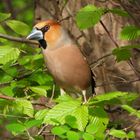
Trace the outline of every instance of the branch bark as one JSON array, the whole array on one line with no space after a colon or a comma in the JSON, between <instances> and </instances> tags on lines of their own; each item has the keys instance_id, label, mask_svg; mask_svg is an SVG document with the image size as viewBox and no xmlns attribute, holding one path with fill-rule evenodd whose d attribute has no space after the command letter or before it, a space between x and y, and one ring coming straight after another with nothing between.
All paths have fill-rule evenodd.
<instances>
[{"instance_id":1,"label":"branch bark","mask_svg":"<svg viewBox=\"0 0 140 140\"><path fill-rule=\"evenodd\" d=\"M8 96L0 94L0 98L2 99L11 100L15 100L15 98Z\"/></svg>"},{"instance_id":2,"label":"branch bark","mask_svg":"<svg viewBox=\"0 0 140 140\"><path fill-rule=\"evenodd\" d=\"M25 43L34 45L38 45L40 44L36 41L30 40L28 40L24 38L15 37L3 34L0 33L0 38L6 39L12 41L18 42L21 43Z\"/></svg>"}]
</instances>

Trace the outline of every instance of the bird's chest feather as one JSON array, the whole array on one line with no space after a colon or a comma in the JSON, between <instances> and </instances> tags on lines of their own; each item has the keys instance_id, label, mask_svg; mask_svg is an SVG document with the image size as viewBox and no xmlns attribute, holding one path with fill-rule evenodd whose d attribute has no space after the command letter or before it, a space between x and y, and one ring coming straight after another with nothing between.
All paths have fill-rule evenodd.
<instances>
[{"instance_id":1,"label":"bird's chest feather","mask_svg":"<svg viewBox=\"0 0 140 140\"><path fill-rule=\"evenodd\" d=\"M70 67L69 63L71 60L72 59L71 52L69 53L67 49L65 50L64 48L64 50L60 48L60 49L55 50L51 51L49 51L45 52L44 57L47 67L49 71L55 79L55 80L59 81L63 81L65 82L66 77L69 73L70 71L72 74L72 69L70 70L71 65Z\"/></svg>"},{"instance_id":2,"label":"bird's chest feather","mask_svg":"<svg viewBox=\"0 0 140 140\"><path fill-rule=\"evenodd\" d=\"M70 87L74 85L79 87L79 83L82 83L79 81L88 81L90 76L89 72L89 68L81 53L79 49L75 47L63 47L65 48L61 48L51 51L49 51L43 52L45 61L48 69L49 71L52 75L57 83L63 87ZM82 84L84 84L83 82Z\"/></svg>"}]
</instances>

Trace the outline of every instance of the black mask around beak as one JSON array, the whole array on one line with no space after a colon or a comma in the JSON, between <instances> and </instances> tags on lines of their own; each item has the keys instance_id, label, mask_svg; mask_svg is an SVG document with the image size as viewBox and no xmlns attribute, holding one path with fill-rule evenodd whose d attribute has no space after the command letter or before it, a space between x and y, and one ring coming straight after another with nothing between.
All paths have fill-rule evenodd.
<instances>
[{"instance_id":1,"label":"black mask around beak","mask_svg":"<svg viewBox=\"0 0 140 140\"><path fill-rule=\"evenodd\" d=\"M31 40L35 40L39 41L40 45L45 49L46 49L47 45L46 41L44 39L43 34L41 30L37 30L35 27L27 37L27 39Z\"/></svg>"}]
</instances>

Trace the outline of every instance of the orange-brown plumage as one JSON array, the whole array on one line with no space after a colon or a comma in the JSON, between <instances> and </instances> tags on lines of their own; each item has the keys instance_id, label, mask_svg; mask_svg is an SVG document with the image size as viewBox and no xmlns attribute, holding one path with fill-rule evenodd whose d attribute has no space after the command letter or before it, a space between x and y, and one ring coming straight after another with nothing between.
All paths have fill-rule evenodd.
<instances>
[{"instance_id":1,"label":"orange-brown plumage","mask_svg":"<svg viewBox=\"0 0 140 140\"><path fill-rule=\"evenodd\" d=\"M62 88L67 90L68 89L74 89L77 91L81 90L85 90L90 86L92 77L91 75L91 71L88 65L86 60L82 54L79 49L60 24L52 20L48 20L39 23L34 26L37 30L41 30L43 33L43 42L44 40L47 44L45 50L43 46L42 51L42 52L44 56L45 62L49 71L52 75L57 84ZM39 33L41 39L41 32L38 31L38 35ZM43 30L47 29L45 32ZM44 27L48 27L48 29L46 28Z\"/></svg>"}]
</instances>

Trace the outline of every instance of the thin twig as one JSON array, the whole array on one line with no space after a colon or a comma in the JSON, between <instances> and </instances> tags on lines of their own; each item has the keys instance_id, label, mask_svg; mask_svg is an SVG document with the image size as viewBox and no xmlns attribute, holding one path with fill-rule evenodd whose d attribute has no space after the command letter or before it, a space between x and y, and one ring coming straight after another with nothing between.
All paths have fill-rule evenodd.
<instances>
[{"instance_id":1,"label":"thin twig","mask_svg":"<svg viewBox=\"0 0 140 140\"><path fill-rule=\"evenodd\" d=\"M40 45L39 44L37 41L29 40L28 40L24 38L15 37L3 34L0 33L0 38L6 39L12 41L19 42L20 43L24 43L36 45Z\"/></svg>"},{"instance_id":2,"label":"thin twig","mask_svg":"<svg viewBox=\"0 0 140 140\"><path fill-rule=\"evenodd\" d=\"M15 100L15 98L8 96L0 94L0 98L2 99L11 100Z\"/></svg>"},{"instance_id":3,"label":"thin twig","mask_svg":"<svg viewBox=\"0 0 140 140\"><path fill-rule=\"evenodd\" d=\"M34 105L43 106L50 109L52 108L50 105L41 103L39 102L30 102Z\"/></svg>"},{"instance_id":4,"label":"thin twig","mask_svg":"<svg viewBox=\"0 0 140 140\"><path fill-rule=\"evenodd\" d=\"M55 84L53 84L52 93L52 94L50 98L49 103L51 103L54 96L55 90Z\"/></svg>"},{"instance_id":5,"label":"thin twig","mask_svg":"<svg viewBox=\"0 0 140 140\"><path fill-rule=\"evenodd\" d=\"M107 84L107 86L110 85L119 85L128 84L136 82L139 82L140 80L140 79L135 79L133 80L128 81L124 81L110 82L111 83L104 82L101 84L96 84L96 87L106 86Z\"/></svg>"},{"instance_id":6,"label":"thin twig","mask_svg":"<svg viewBox=\"0 0 140 140\"><path fill-rule=\"evenodd\" d=\"M117 48L119 48L119 46L112 36L111 35L106 27L102 21L100 19L100 22L102 26L110 38Z\"/></svg>"},{"instance_id":7,"label":"thin twig","mask_svg":"<svg viewBox=\"0 0 140 140\"><path fill-rule=\"evenodd\" d=\"M126 8L128 6L126 5L120 0L118 0L120 4L123 8L130 16L137 25L140 26L139 19L136 19L134 15L130 12L130 10Z\"/></svg>"},{"instance_id":8,"label":"thin twig","mask_svg":"<svg viewBox=\"0 0 140 140\"><path fill-rule=\"evenodd\" d=\"M106 32L110 38L117 48L119 48L119 46L112 36L111 35L106 27L102 21L100 19L100 22ZM140 76L136 69L131 62L130 58L127 62L128 64L134 72L136 75L136 76L140 77Z\"/></svg>"},{"instance_id":9,"label":"thin twig","mask_svg":"<svg viewBox=\"0 0 140 140\"><path fill-rule=\"evenodd\" d=\"M30 117L25 117L13 115L4 114L0 114L0 116L9 117L13 118L17 118L28 119Z\"/></svg>"},{"instance_id":10,"label":"thin twig","mask_svg":"<svg viewBox=\"0 0 140 140\"><path fill-rule=\"evenodd\" d=\"M107 54L94 61L90 64L90 66L92 69L94 65L99 62L104 60L106 58L113 55L114 54L111 53Z\"/></svg>"},{"instance_id":11,"label":"thin twig","mask_svg":"<svg viewBox=\"0 0 140 140\"><path fill-rule=\"evenodd\" d=\"M41 135L42 133L48 125L44 125L39 131L37 135Z\"/></svg>"}]
</instances>

